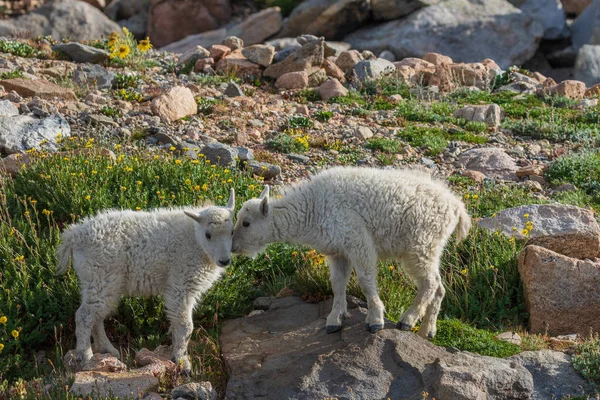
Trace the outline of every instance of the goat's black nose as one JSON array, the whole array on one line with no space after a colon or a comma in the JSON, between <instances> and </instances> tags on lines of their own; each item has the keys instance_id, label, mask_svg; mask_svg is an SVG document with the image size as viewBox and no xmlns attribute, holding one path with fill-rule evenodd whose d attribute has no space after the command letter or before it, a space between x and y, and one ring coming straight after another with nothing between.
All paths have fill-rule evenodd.
<instances>
[{"instance_id":1,"label":"goat's black nose","mask_svg":"<svg viewBox=\"0 0 600 400\"><path fill-rule=\"evenodd\" d=\"M219 262L222 266L226 266L230 264L231 260L232 259L228 259L224 260L219 260Z\"/></svg>"}]
</instances>

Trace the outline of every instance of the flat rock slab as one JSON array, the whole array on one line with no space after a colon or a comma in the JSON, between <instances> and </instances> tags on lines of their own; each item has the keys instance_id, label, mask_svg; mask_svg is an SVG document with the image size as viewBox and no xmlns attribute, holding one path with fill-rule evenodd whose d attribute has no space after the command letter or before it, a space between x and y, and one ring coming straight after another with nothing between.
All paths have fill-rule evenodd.
<instances>
[{"instance_id":1,"label":"flat rock slab","mask_svg":"<svg viewBox=\"0 0 600 400\"><path fill-rule=\"evenodd\" d=\"M454 399L465 393L477 395L465 398L501 398L528 399L534 391L532 375L522 366L505 360L459 352L451 353L410 332L397 330L389 320L384 329L373 335L366 331L364 325L366 310L363 303L352 297L348 297L350 317L346 319L342 331L332 334L325 334L325 321L332 304L331 300L316 304L309 304L296 297L286 297L261 303L267 310L258 314L225 322L220 339L223 356L229 377L226 395L227 399L311 399L332 397L340 399L377 399L384 398L421 400L423 390L439 400ZM472 377L472 382L452 383L458 375Z\"/></svg>"},{"instance_id":2,"label":"flat rock slab","mask_svg":"<svg viewBox=\"0 0 600 400\"><path fill-rule=\"evenodd\" d=\"M492 231L498 231L509 237L514 236L521 239L526 237L521 233L527 222L533 223L533 228L528 234L528 244L533 244L547 248L561 254L575 258L594 258L600 256L600 227L591 211L571 205L553 204L528 205L507 209L500 212L494 217L480 219L477 224L482 228Z\"/></svg>"},{"instance_id":3,"label":"flat rock slab","mask_svg":"<svg viewBox=\"0 0 600 400\"><path fill-rule=\"evenodd\" d=\"M559 351L547 350L542 350L538 351L527 351L508 358L509 360L513 360L524 366L533 376L535 387L540 390L537 390L531 400L545 400L554 398L559 399L565 398L568 396L581 396L592 395L594 392L594 385L587 382L575 370L571 362L571 356Z\"/></svg>"},{"instance_id":4,"label":"flat rock slab","mask_svg":"<svg viewBox=\"0 0 600 400\"><path fill-rule=\"evenodd\" d=\"M517 181L516 172L519 169L515 161L502 149L498 148L489 147L487 148L477 148L466 151L459 156L459 161L464 168L470 170L478 171L484 174L487 179L495 179L509 181Z\"/></svg>"},{"instance_id":5,"label":"flat rock slab","mask_svg":"<svg viewBox=\"0 0 600 400\"><path fill-rule=\"evenodd\" d=\"M519 255L518 262L518 269L522 280L526 307L529 314L530 331L536 333L565 334L578 333L583 336L589 335L590 331L600 332L600 311L600 261L584 261L564 256L539 246L529 245L524 248Z\"/></svg>"},{"instance_id":6,"label":"flat rock slab","mask_svg":"<svg viewBox=\"0 0 600 400\"><path fill-rule=\"evenodd\" d=\"M38 97L44 99L48 99L59 98L65 100L76 100L77 98L75 94L71 89L67 89L43 79L37 79L33 80L21 78L1 80L0 84L4 87L7 92L13 90L23 97Z\"/></svg>"},{"instance_id":7,"label":"flat rock slab","mask_svg":"<svg viewBox=\"0 0 600 400\"><path fill-rule=\"evenodd\" d=\"M93 395L99 397L114 396L114 398L141 398L146 393L158 389L159 381L153 374L147 373L142 374L133 372L114 373L104 372L79 372L75 374L75 379L69 392L83 396Z\"/></svg>"},{"instance_id":8,"label":"flat rock slab","mask_svg":"<svg viewBox=\"0 0 600 400\"><path fill-rule=\"evenodd\" d=\"M57 142L58 134L65 138L70 136L70 126L66 120L59 114L54 114L46 118L41 119L24 115L18 115L10 117L0 117L0 151L10 154L22 152L34 148L40 149L44 142L43 149L50 151L57 151L59 146Z\"/></svg>"}]
</instances>

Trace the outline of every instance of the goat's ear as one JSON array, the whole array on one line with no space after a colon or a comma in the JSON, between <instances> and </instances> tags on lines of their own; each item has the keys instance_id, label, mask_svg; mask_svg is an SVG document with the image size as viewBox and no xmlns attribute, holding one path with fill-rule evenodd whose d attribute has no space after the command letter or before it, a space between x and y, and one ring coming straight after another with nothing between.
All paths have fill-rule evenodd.
<instances>
[{"instance_id":1,"label":"goat's ear","mask_svg":"<svg viewBox=\"0 0 600 400\"><path fill-rule=\"evenodd\" d=\"M270 189L269 185L265 185L265 186L259 197L261 199L268 198Z\"/></svg>"},{"instance_id":2,"label":"goat's ear","mask_svg":"<svg viewBox=\"0 0 600 400\"><path fill-rule=\"evenodd\" d=\"M200 214L195 214L189 211L184 210L184 213L191 218L200 223L202 218Z\"/></svg>"},{"instance_id":3,"label":"goat's ear","mask_svg":"<svg viewBox=\"0 0 600 400\"><path fill-rule=\"evenodd\" d=\"M260 210L262 215L265 216L268 214L269 206L269 198L267 194L262 200L260 204Z\"/></svg>"},{"instance_id":4,"label":"goat's ear","mask_svg":"<svg viewBox=\"0 0 600 400\"><path fill-rule=\"evenodd\" d=\"M228 200L227 208L233 211L235 207L235 193L234 188L231 188L230 193L229 202Z\"/></svg>"}]
</instances>

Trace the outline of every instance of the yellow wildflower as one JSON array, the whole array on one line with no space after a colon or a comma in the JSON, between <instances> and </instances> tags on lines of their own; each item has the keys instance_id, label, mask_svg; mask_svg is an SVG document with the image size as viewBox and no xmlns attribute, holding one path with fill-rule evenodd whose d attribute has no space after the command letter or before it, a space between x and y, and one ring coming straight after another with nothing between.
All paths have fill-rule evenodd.
<instances>
[{"instance_id":1,"label":"yellow wildflower","mask_svg":"<svg viewBox=\"0 0 600 400\"><path fill-rule=\"evenodd\" d=\"M97 173L97 171L95 170L93 170L91 171L92 175L96 175Z\"/></svg>"},{"instance_id":2,"label":"yellow wildflower","mask_svg":"<svg viewBox=\"0 0 600 400\"><path fill-rule=\"evenodd\" d=\"M191 180L190 179L186 179L185 182L185 184L189 186L190 184L191 186Z\"/></svg>"},{"instance_id":3,"label":"yellow wildflower","mask_svg":"<svg viewBox=\"0 0 600 400\"><path fill-rule=\"evenodd\" d=\"M15 257L14 261L15 261L19 262L24 260L25 257L22 255Z\"/></svg>"},{"instance_id":4,"label":"yellow wildflower","mask_svg":"<svg viewBox=\"0 0 600 400\"><path fill-rule=\"evenodd\" d=\"M479 198L480 197L476 194L475 194L471 197L475 200Z\"/></svg>"},{"instance_id":5,"label":"yellow wildflower","mask_svg":"<svg viewBox=\"0 0 600 400\"><path fill-rule=\"evenodd\" d=\"M8 320L6 316L2 316L1 318L0 316L0 324L4 324L3 325L7 323L7 319Z\"/></svg>"},{"instance_id":6,"label":"yellow wildflower","mask_svg":"<svg viewBox=\"0 0 600 400\"><path fill-rule=\"evenodd\" d=\"M121 191L125 191L128 189L124 186L121 186L120 190L121 188Z\"/></svg>"},{"instance_id":7,"label":"yellow wildflower","mask_svg":"<svg viewBox=\"0 0 600 400\"><path fill-rule=\"evenodd\" d=\"M467 269L462 269L461 272L461 274L466 275L467 275Z\"/></svg>"},{"instance_id":8,"label":"yellow wildflower","mask_svg":"<svg viewBox=\"0 0 600 400\"><path fill-rule=\"evenodd\" d=\"M117 50L117 56L122 59L126 58L129 54L131 50L130 49L128 45L122 44Z\"/></svg>"},{"instance_id":9,"label":"yellow wildflower","mask_svg":"<svg viewBox=\"0 0 600 400\"><path fill-rule=\"evenodd\" d=\"M522 234L526 236L527 234L528 236L529 232L527 229L523 229L521 232Z\"/></svg>"},{"instance_id":10,"label":"yellow wildflower","mask_svg":"<svg viewBox=\"0 0 600 400\"><path fill-rule=\"evenodd\" d=\"M152 48L152 43L151 45L150 41L148 37L147 38L140 41L137 47L142 52L146 52Z\"/></svg>"},{"instance_id":11,"label":"yellow wildflower","mask_svg":"<svg viewBox=\"0 0 600 400\"><path fill-rule=\"evenodd\" d=\"M512 229L513 231L517 231L517 227L513 227Z\"/></svg>"},{"instance_id":12,"label":"yellow wildflower","mask_svg":"<svg viewBox=\"0 0 600 400\"><path fill-rule=\"evenodd\" d=\"M392 265L391 265L387 268L389 268L389 271L393 271L394 270L394 266Z\"/></svg>"},{"instance_id":13,"label":"yellow wildflower","mask_svg":"<svg viewBox=\"0 0 600 400\"><path fill-rule=\"evenodd\" d=\"M115 144L115 150L120 150L122 146L121 144L117 144L116 146Z\"/></svg>"},{"instance_id":14,"label":"yellow wildflower","mask_svg":"<svg viewBox=\"0 0 600 400\"><path fill-rule=\"evenodd\" d=\"M160 158L159 155L154 155L153 158L154 160L158 160Z\"/></svg>"},{"instance_id":15,"label":"yellow wildflower","mask_svg":"<svg viewBox=\"0 0 600 400\"><path fill-rule=\"evenodd\" d=\"M33 199L29 201L32 203L30 204L35 205L37 202L37 200Z\"/></svg>"},{"instance_id":16,"label":"yellow wildflower","mask_svg":"<svg viewBox=\"0 0 600 400\"><path fill-rule=\"evenodd\" d=\"M514 237L510 237L509 240L509 242L514 243L515 242L515 238Z\"/></svg>"},{"instance_id":17,"label":"yellow wildflower","mask_svg":"<svg viewBox=\"0 0 600 400\"><path fill-rule=\"evenodd\" d=\"M202 190L205 191L209 190L208 189L208 185L207 184L203 184L202 186Z\"/></svg>"},{"instance_id":18,"label":"yellow wildflower","mask_svg":"<svg viewBox=\"0 0 600 400\"><path fill-rule=\"evenodd\" d=\"M92 198L90 197L92 196L89 195L85 196L86 201L87 200L90 200Z\"/></svg>"},{"instance_id":19,"label":"yellow wildflower","mask_svg":"<svg viewBox=\"0 0 600 400\"><path fill-rule=\"evenodd\" d=\"M228 179L227 182L228 183L233 183L233 180L232 179Z\"/></svg>"},{"instance_id":20,"label":"yellow wildflower","mask_svg":"<svg viewBox=\"0 0 600 400\"><path fill-rule=\"evenodd\" d=\"M174 146L170 146L169 149L170 151L174 151L176 148Z\"/></svg>"},{"instance_id":21,"label":"yellow wildflower","mask_svg":"<svg viewBox=\"0 0 600 400\"><path fill-rule=\"evenodd\" d=\"M525 219L529 218L529 214L527 213L526 212L523 216L525 217L523 218L527 218Z\"/></svg>"},{"instance_id":22,"label":"yellow wildflower","mask_svg":"<svg viewBox=\"0 0 600 400\"><path fill-rule=\"evenodd\" d=\"M20 333L16 330L12 330L11 334L15 339L18 338L19 334Z\"/></svg>"},{"instance_id":23,"label":"yellow wildflower","mask_svg":"<svg viewBox=\"0 0 600 400\"><path fill-rule=\"evenodd\" d=\"M249 189L252 191L256 190L255 189L255 185L249 185Z\"/></svg>"},{"instance_id":24,"label":"yellow wildflower","mask_svg":"<svg viewBox=\"0 0 600 400\"><path fill-rule=\"evenodd\" d=\"M5 346L3 345L5 344L0 343L0 353L2 351Z\"/></svg>"},{"instance_id":25,"label":"yellow wildflower","mask_svg":"<svg viewBox=\"0 0 600 400\"><path fill-rule=\"evenodd\" d=\"M138 211L141 210L141 207L137 206L135 209Z\"/></svg>"},{"instance_id":26,"label":"yellow wildflower","mask_svg":"<svg viewBox=\"0 0 600 400\"><path fill-rule=\"evenodd\" d=\"M465 199L469 199L470 198L470 194L468 193L467 192L464 196Z\"/></svg>"},{"instance_id":27,"label":"yellow wildflower","mask_svg":"<svg viewBox=\"0 0 600 400\"><path fill-rule=\"evenodd\" d=\"M183 162L179 159L175 160L175 162L176 165L181 165L182 163Z\"/></svg>"},{"instance_id":28,"label":"yellow wildflower","mask_svg":"<svg viewBox=\"0 0 600 400\"><path fill-rule=\"evenodd\" d=\"M136 182L138 186L140 186L144 183L142 181L138 181Z\"/></svg>"},{"instance_id":29,"label":"yellow wildflower","mask_svg":"<svg viewBox=\"0 0 600 400\"><path fill-rule=\"evenodd\" d=\"M42 212L44 215L49 216L51 213L51 211L46 209L43 209Z\"/></svg>"},{"instance_id":30,"label":"yellow wildflower","mask_svg":"<svg viewBox=\"0 0 600 400\"><path fill-rule=\"evenodd\" d=\"M200 162L197 160L192 160L193 165L194 164L198 164Z\"/></svg>"}]
</instances>

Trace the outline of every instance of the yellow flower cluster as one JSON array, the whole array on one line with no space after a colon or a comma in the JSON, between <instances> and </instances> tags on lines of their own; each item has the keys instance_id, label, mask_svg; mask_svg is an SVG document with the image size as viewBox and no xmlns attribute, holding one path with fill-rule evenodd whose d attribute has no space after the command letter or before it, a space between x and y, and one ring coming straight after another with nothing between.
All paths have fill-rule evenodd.
<instances>
[{"instance_id":1,"label":"yellow flower cluster","mask_svg":"<svg viewBox=\"0 0 600 400\"><path fill-rule=\"evenodd\" d=\"M315 250L311 250L305 253L305 258L307 262L308 262L313 266L319 266L323 264L325 259L324 255L320 254Z\"/></svg>"}]
</instances>

